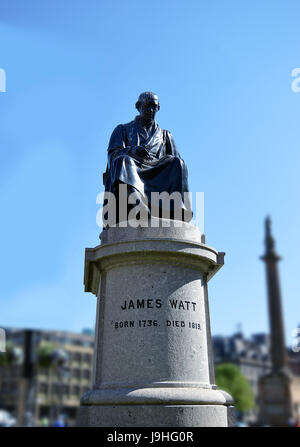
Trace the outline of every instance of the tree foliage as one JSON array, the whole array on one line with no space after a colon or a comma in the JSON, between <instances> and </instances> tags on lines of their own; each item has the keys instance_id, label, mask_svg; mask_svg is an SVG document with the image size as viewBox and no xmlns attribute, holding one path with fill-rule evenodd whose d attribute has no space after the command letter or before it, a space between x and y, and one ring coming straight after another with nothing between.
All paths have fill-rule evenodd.
<instances>
[{"instance_id":1,"label":"tree foliage","mask_svg":"<svg viewBox=\"0 0 300 447\"><path fill-rule=\"evenodd\" d=\"M46 341L42 341L38 348L37 357L37 361L38 367L46 369L56 369L64 367L68 360L68 356L67 352L59 348L56 344Z\"/></svg>"},{"instance_id":2,"label":"tree foliage","mask_svg":"<svg viewBox=\"0 0 300 447\"><path fill-rule=\"evenodd\" d=\"M45 342L41 342L38 348L37 357L37 363L40 368L43 368L48 369L54 367L53 361L53 357L56 347L57 346L53 343L44 341Z\"/></svg>"},{"instance_id":3,"label":"tree foliage","mask_svg":"<svg viewBox=\"0 0 300 447\"><path fill-rule=\"evenodd\" d=\"M8 341L6 345L6 351L0 354L0 366L6 366L19 365L22 361L23 354L21 349L18 347L13 345L12 341Z\"/></svg>"},{"instance_id":4,"label":"tree foliage","mask_svg":"<svg viewBox=\"0 0 300 447\"><path fill-rule=\"evenodd\" d=\"M235 402L236 409L241 412L243 412L252 409L254 406L254 393L249 383L245 377L241 372L237 365L230 363L225 363L217 366L215 374L216 378L216 383L218 387L222 390L227 391L233 398Z\"/></svg>"}]
</instances>

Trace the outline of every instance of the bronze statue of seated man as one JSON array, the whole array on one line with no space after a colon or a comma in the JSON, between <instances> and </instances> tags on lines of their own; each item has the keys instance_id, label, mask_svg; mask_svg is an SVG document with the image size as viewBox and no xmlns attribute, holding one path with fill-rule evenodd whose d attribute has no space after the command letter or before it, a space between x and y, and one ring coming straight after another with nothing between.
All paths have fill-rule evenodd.
<instances>
[{"instance_id":1,"label":"bronze statue of seated man","mask_svg":"<svg viewBox=\"0 0 300 447\"><path fill-rule=\"evenodd\" d=\"M144 92L139 97L135 105L140 114L132 121L126 124L120 124L114 130L109 141L108 152L108 160L106 172L104 176L105 193L113 193L116 198L117 204L121 199L124 203L124 196L120 197L120 187L126 185L126 192L125 200L128 211L138 204L140 214L151 216L188 221L192 220L192 212L189 197L187 168L177 149L173 136L168 130L161 129L155 121L155 116L160 108L158 96L151 92ZM118 205L116 206L116 223L128 218L128 214L121 218ZM167 195L170 200L163 200ZM110 211L108 206L106 213ZM105 208L103 214L105 218Z\"/></svg>"}]
</instances>

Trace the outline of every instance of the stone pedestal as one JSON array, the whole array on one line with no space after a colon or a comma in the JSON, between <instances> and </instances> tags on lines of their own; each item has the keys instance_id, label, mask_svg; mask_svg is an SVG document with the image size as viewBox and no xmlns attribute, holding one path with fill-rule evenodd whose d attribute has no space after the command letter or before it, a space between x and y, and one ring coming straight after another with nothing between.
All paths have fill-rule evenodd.
<instances>
[{"instance_id":1,"label":"stone pedestal","mask_svg":"<svg viewBox=\"0 0 300 447\"><path fill-rule=\"evenodd\" d=\"M199 230L192 224L153 219L155 227L141 228L113 228L103 231L100 246L86 250L85 267L85 291L94 293L98 298L93 383L93 389L82 396L78 425L123 427L130 426L180 427L199 426L228 426L229 414L228 407L232 408L232 401L228 394L215 389L207 290L207 283L223 264L225 255L202 243Z\"/></svg>"}]
</instances>

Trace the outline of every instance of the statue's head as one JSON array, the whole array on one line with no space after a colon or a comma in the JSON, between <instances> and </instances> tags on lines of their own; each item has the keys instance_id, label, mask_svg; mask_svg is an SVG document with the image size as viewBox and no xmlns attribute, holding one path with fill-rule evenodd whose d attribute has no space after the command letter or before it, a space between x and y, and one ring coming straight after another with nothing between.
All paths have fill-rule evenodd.
<instances>
[{"instance_id":1,"label":"statue's head","mask_svg":"<svg viewBox=\"0 0 300 447\"><path fill-rule=\"evenodd\" d=\"M138 101L136 103L136 108L139 112L142 119L146 122L151 122L155 119L155 115L158 110L160 110L160 106L159 102L158 97L157 95L151 92L144 92L139 95Z\"/></svg>"}]
</instances>

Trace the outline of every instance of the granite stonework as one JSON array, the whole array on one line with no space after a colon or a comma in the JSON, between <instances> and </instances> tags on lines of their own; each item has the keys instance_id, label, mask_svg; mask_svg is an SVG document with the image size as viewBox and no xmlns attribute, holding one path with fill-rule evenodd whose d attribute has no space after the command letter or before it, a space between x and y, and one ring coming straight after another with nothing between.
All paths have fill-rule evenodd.
<instances>
[{"instance_id":1,"label":"granite stonework","mask_svg":"<svg viewBox=\"0 0 300 447\"><path fill-rule=\"evenodd\" d=\"M85 267L85 290L98 296L93 383L93 389L82 396L78 425L85 426L170 426L232 426L232 399L227 393L217 390L214 380L207 288L207 282L224 264L224 254L202 243L199 230L190 223L152 219L154 227L122 228L110 228L102 232L100 246L86 250Z\"/></svg>"}]
</instances>

